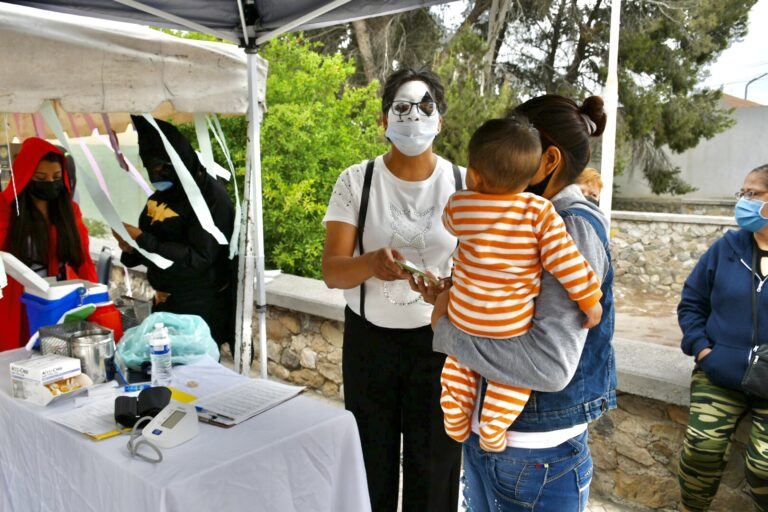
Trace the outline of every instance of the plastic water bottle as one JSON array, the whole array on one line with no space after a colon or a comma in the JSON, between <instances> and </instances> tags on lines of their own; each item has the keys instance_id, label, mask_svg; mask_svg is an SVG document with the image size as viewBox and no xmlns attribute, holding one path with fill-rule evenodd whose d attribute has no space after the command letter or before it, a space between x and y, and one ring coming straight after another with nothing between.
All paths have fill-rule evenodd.
<instances>
[{"instance_id":1,"label":"plastic water bottle","mask_svg":"<svg viewBox=\"0 0 768 512\"><path fill-rule=\"evenodd\" d=\"M152 386L166 386L170 385L172 376L172 366L171 341L168 332L163 323L156 323L153 330L149 335L151 371L151 382Z\"/></svg>"}]
</instances>

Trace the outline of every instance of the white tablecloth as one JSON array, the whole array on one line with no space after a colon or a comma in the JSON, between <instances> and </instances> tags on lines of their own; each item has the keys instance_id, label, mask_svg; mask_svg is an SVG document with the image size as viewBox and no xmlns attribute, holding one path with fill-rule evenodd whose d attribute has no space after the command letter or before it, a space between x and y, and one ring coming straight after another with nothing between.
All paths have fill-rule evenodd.
<instances>
[{"instance_id":1,"label":"white tablecloth","mask_svg":"<svg viewBox=\"0 0 768 512\"><path fill-rule=\"evenodd\" d=\"M365 474L358 433L353 416L346 411L300 396L227 430L201 423L199 436L182 445L165 451L163 463L153 464L131 457L126 447L127 435L96 442L46 418L51 415L73 407L72 399L44 408L10 397L9 362L26 356L26 351L20 349L0 354L0 511L29 512L209 511L224 512L243 510L272 512L343 511L357 512L370 510ZM188 392L201 396L237 382L242 377L212 362L207 365L174 368L174 386L183 388L191 375L202 384Z\"/></svg>"}]
</instances>

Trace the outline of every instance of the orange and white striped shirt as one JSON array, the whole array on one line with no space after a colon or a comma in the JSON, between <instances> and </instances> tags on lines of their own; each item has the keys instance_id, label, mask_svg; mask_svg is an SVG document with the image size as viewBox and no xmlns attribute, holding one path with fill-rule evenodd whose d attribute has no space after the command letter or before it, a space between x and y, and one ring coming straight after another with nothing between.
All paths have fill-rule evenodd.
<instances>
[{"instance_id":1,"label":"orange and white striped shirt","mask_svg":"<svg viewBox=\"0 0 768 512\"><path fill-rule=\"evenodd\" d=\"M530 193L494 195L462 190L451 196L443 212L443 223L448 231L460 240L454 258L453 285L450 289L448 315L454 325L468 334L492 338L508 338L522 334L531 328L534 309L534 300L539 294L542 268L548 271L563 285L569 296L584 311L595 305L602 296L598 279L586 260L579 252L550 201Z\"/></svg>"}]
</instances>

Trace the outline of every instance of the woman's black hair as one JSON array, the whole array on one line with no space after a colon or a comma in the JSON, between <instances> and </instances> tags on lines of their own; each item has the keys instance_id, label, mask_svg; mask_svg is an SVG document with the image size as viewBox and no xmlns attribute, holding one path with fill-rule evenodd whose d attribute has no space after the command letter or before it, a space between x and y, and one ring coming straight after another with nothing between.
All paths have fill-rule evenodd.
<instances>
[{"instance_id":1,"label":"woman's black hair","mask_svg":"<svg viewBox=\"0 0 768 512\"><path fill-rule=\"evenodd\" d=\"M559 149L563 157L564 165L559 177L567 186L573 183L588 164L591 154L590 137L596 137L603 133L608 118L603 110L604 102L600 96L589 96L580 107L573 100L557 95L549 94L533 98L509 111L522 114L539 130L543 152L552 145Z\"/></svg>"},{"instance_id":2,"label":"woman's black hair","mask_svg":"<svg viewBox=\"0 0 768 512\"><path fill-rule=\"evenodd\" d=\"M763 165L756 167L747 174L759 173L760 179L765 187L768 188L768 164L763 164Z\"/></svg>"},{"instance_id":3,"label":"woman's black hair","mask_svg":"<svg viewBox=\"0 0 768 512\"><path fill-rule=\"evenodd\" d=\"M28 186L16 198L20 215L12 217L9 228L8 239L8 251L28 265L33 262L48 266L49 232L44 217L35 204ZM57 259L77 270L83 262L82 245L73 209L71 193L65 188L64 192L57 198L48 202L49 221L57 228ZM61 155L51 152L43 156L41 160L62 164L64 170L64 164Z\"/></svg>"},{"instance_id":4,"label":"woman's black hair","mask_svg":"<svg viewBox=\"0 0 768 512\"><path fill-rule=\"evenodd\" d=\"M422 81L428 86L430 90L440 115L444 115L448 107L445 98L445 94L443 86L438 76L431 71L423 70L416 70L412 68L403 68L390 74L387 78L384 85L382 95L382 112L385 116L394 100L396 94L400 87L404 84L411 81Z\"/></svg>"}]
</instances>

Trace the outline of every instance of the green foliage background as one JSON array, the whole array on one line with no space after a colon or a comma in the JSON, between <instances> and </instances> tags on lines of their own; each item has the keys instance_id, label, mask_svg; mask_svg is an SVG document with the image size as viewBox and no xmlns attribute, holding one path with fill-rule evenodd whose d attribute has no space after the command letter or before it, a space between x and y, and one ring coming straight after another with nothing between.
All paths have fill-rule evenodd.
<instances>
[{"instance_id":1,"label":"green foliage background","mask_svg":"<svg viewBox=\"0 0 768 512\"><path fill-rule=\"evenodd\" d=\"M467 165L467 150L470 139L475 130L486 120L503 116L505 112L514 103L515 92L506 83L499 87L498 94L482 94L480 79L482 64L482 57L487 45L481 36L466 28L453 37L445 51L438 54L434 64L434 68L445 88L445 95L449 110L445 113L441 132L434 144L434 151L449 160L463 166Z\"/></svg>"},{"instance_id":2,"label":"green foliage background","mask_svg":"<svg viewBox=\"0 0 768 512\"><path fill-rule=\"evenodd\" d=\"M577 2L530 0L513 2L495 47L492 85L483 87L484 59L488 50L488 0L465 1L467 20L456 33L449 33L439 17L425 9L365 20L374 57L373 75L362 70L356 31L347 24L303 34L290 34L271 41L259 50L269 63L267 109L262 126L261 147L266 267L309 277L319 277L324 233L321 221L338 174L348 166L387 151L380 122L379 82L370 76L385 77L397 66L433 68L444 84L448 107L441 132L434 144L436 152L459 165L466 165L466 149L472 133L485 120L503 115L508 108L538 93L560 93L580 100L598 90L605 81L610 7L604 0ZM729 111L719 106L720 91L697 88L708 67L732 41L745 34L749 12L756 0L673 0L628 2L623 4L619 51L619 95L622 101L618 120L616 173L625 168L640 168L655 193L683 194L693 189L679 177L680 170L671 165L663 147L679 153L726 129L732 122ZM247 137L245 117L230 117L221 120L235 164L241 189L246 157ZM209 36L165 30L180 37L211 40ZM182 127L191 140L196 140L193 126ZM218 148L214 147L218 163L226 162ZM504 45L515 49L511 52L498 52Z\"/></svg>"},{"instance_id":3,"label":"green foliage background","mask_svg":"<svg viewBox=\"0 0 768 512\"><path fill-rule=\"evenodd\" d=\"M279 268L285 272L320 279L321 259L325 232L321 222L338 175L348 166L383 153L387 149L380 124L380 100L377 93L378 81L360 87L348 85L348 79L355 71L354 62L340 54L326 55L318 52L318 43L307 42L299 34L272 40L259 54L270 62L267 86L267 110L261 126L261 145L265 255L267 268ZM247 125L245 117L220 118L237 171L241 197L247 150ZM192 124L179 127L191 141L197 141ZM215 159L222 164L226 161L215 143Z\"/></svg>"}]
</instances>

